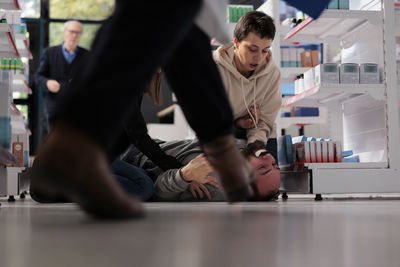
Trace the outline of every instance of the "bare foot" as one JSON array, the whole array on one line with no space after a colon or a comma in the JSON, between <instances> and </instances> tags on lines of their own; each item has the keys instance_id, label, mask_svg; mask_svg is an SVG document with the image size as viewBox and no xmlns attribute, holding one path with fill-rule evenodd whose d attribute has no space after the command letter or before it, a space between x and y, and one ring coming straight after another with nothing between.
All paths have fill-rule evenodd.
<instances>
[{"instance_id":1,"label":"bare foot","mask_svg":"<svg viewBox=\"0 0 400 267\"><path fill-rule=\"evenodd\" d=\"M46 140L34 162L34 164L30 171L31 183L31 189L39 195L51 199L64 199L76 202L87 212L95 217L106 218L126 218L137 217L143 215L143 210L140 200L127 195L117 183L113 177L109 168L109 163L105 153L99 144L79 129L66 122L58 121Z\"/></svg>"}]
</instances>

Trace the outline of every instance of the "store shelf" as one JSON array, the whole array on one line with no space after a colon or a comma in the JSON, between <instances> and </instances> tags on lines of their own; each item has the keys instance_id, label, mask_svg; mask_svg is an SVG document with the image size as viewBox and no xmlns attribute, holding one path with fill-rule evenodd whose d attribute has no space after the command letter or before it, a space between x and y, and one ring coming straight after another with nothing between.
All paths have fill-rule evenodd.
<instances>
[{"instance_id":1,"label":"store shelf","mask_svg":"<svg viewBox=\"0 0 400 267\"><path fill-rule=\"evenodd\" d=\"M25 34L15 34L16 44L16 46L19 52L21 57L25 57L31 59L33 59L32 54L29 48L29 45L28 40Z\"/></svg>"},{"instance_id":2,"label":"store shelf","mask_svg":"<svg viewBox=\"0 0 400 267\"><path fill-rule=\"evenodd\" d=\"M319 111L319 116L315 116L295 117L278 117L276 120L276 124L281 128L288 128L293 125L299 125L318 124L322 124L327 123L328 113L327 115L327 110L324 108L320 108Z\"/></svg>"},{"instance_id":3,"label":"store shelf","mask_svg":"<svg viewBox=\"0 0 400 267\"><path fill-rule=\"evenodd\" d=\"M290 31L289 31L285 37L285 41L298 42L325 42L341 40L357 31L357 29L361 27L367 22L379 26L381 25L381 11L348 10L338 10L328 9L316 20L309 17Z\"/></svg>"},{"instance_id":4,"label":"store shelf","mask_svg":"<svg viewBox=\"0 0 400 267\"><path fill-rule=\"evenodd\" d=\"M23 93L32 94L32 92L31 88L30 88L25 80L14 80L13 82L12 89L13 87L13 92L18 92Z\"/></svg>"},{"instance_id":5,"label":"store shelf","mask_svg":"<svg viewBox=\"0 0 400 267\"><path fill-rule=\"evenodd\" d=\"M13 37L11 28L8 24L0 23L0 57L3 58L15 58L15 57L19 58L20 56L19 52L17 49L16 44Z\"/></svg>"},{"instance_id":6,"label":"store shelf","mask_svg":"<svg viewBox=\"0 0 400 267\"><path fill-rule=\"evenodd\" d=\"M346 100L355 96L362 94L368 94L378 100L382 100L385 99L384 90L385 92L385 86L382 84L319 84L297 95L288 98L283 105L283 108L294 104L299 105L303 105L303 101L311 100L312 101L311 105L319 105L324 104L333 100ZM308 106L311 104L309 102L304 104L304 106Z\"/></svg>"},{"instance_id":7,"label":"store shelf","mask_svg":"<svg viewBox=\"0 0 400 267\"><path fill-rule=\"evenodd\" d=\"M281 71L282 83L293 83L297 75L303 74L304 73L310 69L311 68L299 67L281 67L280 70Z\"/></svg>"},{"instance_id":8,"label":"store shelf","mask_svg":"<svg viewBox=\"0 0 400 267\"><path fill-rule=\"evenodd\" d=\"M0 7L1 9L12 10L20 10L20 6L18 2L18 0L0 0Z\"/></svg>"},{"instance_id":9,"label":"store shelf","mask_svg":"<svg viewBox=\"0 0 400 267\"><path fill-rule=\"evenodd\" d=\"M309 169L374 169L387 168L389 163L385 162L360 162L358 163L304 163L304 166L308 168Z\"/></svg>"}]
</instances>

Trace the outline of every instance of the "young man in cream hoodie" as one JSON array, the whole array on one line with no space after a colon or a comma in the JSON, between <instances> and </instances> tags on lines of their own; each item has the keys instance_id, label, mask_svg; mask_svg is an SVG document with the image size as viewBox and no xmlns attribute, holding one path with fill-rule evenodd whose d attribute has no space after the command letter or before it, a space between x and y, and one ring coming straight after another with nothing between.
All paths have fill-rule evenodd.
<instances>
[{"instance_id":1,"label":"young man in cream hoodie","mask_svg":"<svg viewBox=\"0 0 400 267\"><path fill-rule=\"evenodd\" d=\"M275 35L276 30L272 18L264 13L257 11L251 11L242 16L235 27L233 42L219 47L213 55L218 67L223 81L233 110L236 126L239 132L244 130L248 145L258 140L268 144L267 148L276 159L276 140L275 119L280 108L282 99L281 94L280 70L272 59L270 47Z\"/></svg>"}]
</instances>

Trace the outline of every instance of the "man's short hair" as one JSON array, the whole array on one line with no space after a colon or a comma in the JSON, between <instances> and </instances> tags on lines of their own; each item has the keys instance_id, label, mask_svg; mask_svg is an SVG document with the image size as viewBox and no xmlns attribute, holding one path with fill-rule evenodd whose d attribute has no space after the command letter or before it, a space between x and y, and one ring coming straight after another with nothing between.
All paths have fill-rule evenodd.
<instances>
[{"instance_id":1,"label":"man's short hair","mask_svg":"<svg viewBox=\"0 0 400 267\"><path fill-rule=\"evenodd\" d=\"M242 155L246 158L248 158L250 156L254 156L256 151L261 150L259 149L264 149L266 148L266 144L265 146L264 142L260 141L256 140L258 141L253 142L243 149L242 150Z\"/></svg>"},{"instance_id":2,"label":"man's short hair","mask_svg":"<svg viewBox=\"0 0 400 267\"><path fill-rule=\"evenodd\" d=\"M251 32L257 35L262 39L266 38L273 40L275 36L276 30L273 20L271 17L264 13L259 11L250 11L243 15L239 20L235 27L234 32L234 37L239 41L243 40Z\"/></svg>"},{"instance_id":3,"label":"man's short hair","mask_svg":"<svg viewBox=\"0 0 400 267\"><path fill-rule=\"evenodd\" d=\"M64 25L63 31L64 29L64 31L67 30L68 27L71 22L75 22L79 24L83 30L82 24L78 21L76 20L69 20L65 22Z\"/></svg>"}]
</instances>

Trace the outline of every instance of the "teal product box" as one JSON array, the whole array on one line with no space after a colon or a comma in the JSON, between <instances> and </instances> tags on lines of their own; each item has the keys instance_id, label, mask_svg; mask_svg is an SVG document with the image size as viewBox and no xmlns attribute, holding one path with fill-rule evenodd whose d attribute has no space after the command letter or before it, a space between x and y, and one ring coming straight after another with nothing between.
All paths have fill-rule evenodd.
<instances>
[{"instance_id":1,"label":"teal product box","mask_svg":"<svg viewBox=\"0 0 400 267\"><path fill-rule=\"evenodd\" d=\"M342 162L356 163L360 162L359 156L357 155L355 155L351 157L346 157L342 158Z\"/></svg>"},{"instance_id":2,"label":"teal product box","mask_svg":"<svg viewBox=\"0 0 400 267\"><path fill-rule=\"evenodd\" d=\"M284 135L286 136L281 136L277 138L278 161L278 165L281 166L292 164L294 162L292 146L292 137L289 135Z\"/></svg>"},{"instance_id":3,"label":"teal product box","mask_svg":"<svg viewBox=\"0 0 400 267\"><path fill-rule=\"evenodd\" d=\"M2 146L4 148L8 149L10 148L11 132L11 127L10 118L8 117L0 117L0 146Z\"/></svg>"},{"instance_id":4,"label":"teal product box","mask_svg":"<svg viewBox=\"0 0 400 267\"><path fill-rule=\"evenodd\" d=\"M349 0L339 0L339 9L344 10L349 10Z\"/></svg>"},{"instance_id":5,"label":"teal product box","mask_svg":"<svg viewBox=\"0 0 400 267\"><path fill-rule=\"evenodd\" d=\"M342 158L352 156L353 154L353 150L345 150L347 151L342 151Z\"/></svg>"},{"instance_id":6,"label":"teal product box","mask_svg":"<svg viewBox=\"0 0 400 267\"><path fill-rule=\"evenodd\" d=\"M332 0L327 7L327 9L339 9L339 0Z\"/></svg>"}]
</instances>

